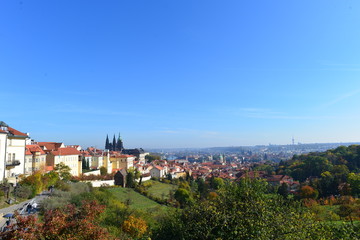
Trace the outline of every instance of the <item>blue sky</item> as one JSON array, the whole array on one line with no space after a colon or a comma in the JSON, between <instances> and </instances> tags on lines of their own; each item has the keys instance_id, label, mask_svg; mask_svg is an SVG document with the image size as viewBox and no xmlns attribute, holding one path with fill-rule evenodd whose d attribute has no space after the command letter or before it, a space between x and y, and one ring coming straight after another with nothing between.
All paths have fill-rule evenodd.
<instances>
[{"instance_id":1,"label":"blue sky","mask_svg":"<svg viewBox=\"0 0 360 240\"><path fill-rule=\"evenodd\" d=\"M290 144L293 135L296 142L308 143L317 142L360 142L360 2L351 0L335 1L330 0L316 1L246 1L180 0L176 1L120 0L76 0L26 0L14 1L6 0L0 2L0 99L1 104L0 119L23 132L29 132L34 139L40 141L63 141L68 144L103 147L106 134L111 135L121 133L126 147L143 147L147 148L232 146L266 144Z\"/></svg>"}]
</instances>

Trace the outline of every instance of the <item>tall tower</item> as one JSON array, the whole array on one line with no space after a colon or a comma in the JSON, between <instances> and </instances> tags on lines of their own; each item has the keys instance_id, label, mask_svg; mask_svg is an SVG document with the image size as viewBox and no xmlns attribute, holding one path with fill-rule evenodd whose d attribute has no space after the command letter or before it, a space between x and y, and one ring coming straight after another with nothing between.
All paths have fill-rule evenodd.
<instances>
[{"instance_id":1,"label":"tall tower","mask_svg":"<svg viewBox=\"0 0 360 240\"><path fill-rule=\"evenodd\" d=\"M292 145L295 145L295 140L293 135L292 140Z\"/></svg>"},{"instance_id":2,"label":"tall tower","mask_svg":"<svg viewBox=\"0 0 360 240\"><path fill-rule=\"evenodd\" d=\"M116 150L121 152L122 150L123 152L124 146L123 148L123 143L121 138L120 133L119 133L116 146Z\"/></svg>"}]
</instances>

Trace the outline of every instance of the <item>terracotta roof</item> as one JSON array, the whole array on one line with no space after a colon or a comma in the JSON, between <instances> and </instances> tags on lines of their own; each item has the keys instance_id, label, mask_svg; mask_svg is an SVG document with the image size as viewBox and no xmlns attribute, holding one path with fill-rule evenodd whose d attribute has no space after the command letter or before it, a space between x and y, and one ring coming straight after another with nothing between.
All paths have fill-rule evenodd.
<instances>
[{"instance_id":1,"label":"terracotta roof","mask_svg":"<svg viewBox=\"0 0 360 240\"><path fill-rule=\"evenodd\" d=\"M47 171L51 171L55 169L54 168L53 166L45 166L45 170Z\"/></svg>"},{"instance_id":2,"label":"terracotta roof","mask_svg":"<svg viewBox=\"0 0 360 240\"><path fill-rule=\"evenodd\" d=\"M157 168L159 170L163 170L164 168L160 166L155 166L155 168Z\"/></svg>"},{"instance_id":3,"label":"terracotta roof","mask_svg":"<svg viewBox=\"0 0 360 240\"><path fill-rule=\"evenodd\" d=\"M17 136L27 137L29 136L25 133L19 131L11 127L7 127L7 131L5 130L0 129L0 133L5 133Z\"/></svg>"},{"instance_id":4,"label":"terracotta roof","mask_svg":"<svg viewBox=\"0 0 360 240\"><path fill-rule=\"evenodd\" d=\"M125 157L127 158L132 157L136 157L133 155L120 155L120 157L124 158Z\"/></svg>"},{"instance_id":5,"label":"terracotta roof","mask_svg":"<svg viewBox=\"0 0 360 240\"><path fill-rule=\"evenodd\" d=\"M28 148L26 148L25 155L32 155L32 154Z\"/></svg>"},{"instance_id":6,"label":"terracotta roof","mask_svg":"<svg viewBox=\"0 0 360 240\"><path fill-rule=\"evenodd\" d=\"M40 152L41 155L45 155L45 153L41 148L39 145L35 144L33 145L26 145L26 150L30 150L28 151L33 154L33 153L38 152Z\"/></svg>"},{"instance_id":7,"label":"terracotta roof","mask_svg":"<svg viewBox=\"0 0 360 240\"><path fill-rule=\"evenodd\" d=\"M56 150L61 147L62 143L52 142L38 142L38 145L41 147L45 147L46 149L46 151Z\"/></svg>"},{"instance_id":8,"label":"terracotta roof","mask_svg":"<svg viewBox=\"0 0 360 240\"><path fill-rule=\"evenodd\" d=\"M50 154L55 155L62 155L60 156L67 155L81 155L81 152L74 148L60 148L56 151L51 151Z\"/></svg>"}]
</instances>

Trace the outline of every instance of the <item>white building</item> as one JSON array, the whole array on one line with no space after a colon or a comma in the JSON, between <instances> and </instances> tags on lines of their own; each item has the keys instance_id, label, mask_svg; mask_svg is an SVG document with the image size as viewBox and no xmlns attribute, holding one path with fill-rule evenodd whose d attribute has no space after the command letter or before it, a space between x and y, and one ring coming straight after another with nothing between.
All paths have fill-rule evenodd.
<instances>
[{"instance_id":1,"label":"white building","mask_svg":"<svg viewBox=\"0 0 360 240\"><path fill-rule=\"evenodd\" d=\"M63 163L68 166L69 166L71 170L70 171L71 175L76 176L80 176L82 173L82 159L81 152L79 151L75 148L70 147L66 147L64 148L58 148L57 150L49 152L47 156L47 166L51 166L54 167L58 164Z\"/></svg>"},{"instance_id":2,"label":"white building","mask_svg":"<svg viewBox=\"0 0 360 240\"><path fill-rule=\"evenodd\" d=\"M28 135L8 126L8 125L3 122L0 122L0 181L2 181L6 178L13 182L13 181L17 175L24 174L25 168L24 161L25 163L25 152L26 140L28 137Z\"/></svg>"},{"instance_id":3,"label":"white building","mask_svg":"<svg viewBox=\"0 0 360 240\"><path fill-rule=\"evenodd\" d=\"M166 176L166 171L163 167L159 166L154 166L150 171L151 177L162 178Z\"/></svg>"}]
</instances>

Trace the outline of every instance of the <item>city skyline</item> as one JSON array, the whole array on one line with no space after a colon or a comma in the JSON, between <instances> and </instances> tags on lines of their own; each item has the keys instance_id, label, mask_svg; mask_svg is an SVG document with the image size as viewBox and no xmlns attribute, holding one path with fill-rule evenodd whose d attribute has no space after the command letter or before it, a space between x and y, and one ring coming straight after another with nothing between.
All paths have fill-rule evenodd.
<instances>
[{"instance_id":1,"label":"city skyline","mask_svg":"<svg viewBox=\"0 0 360 240\"><path fill-rule=\"evenodd\" d=\"M103 148L106 135L121 134L125 147L166 148L236 146L279 144L291 144L294 137L296 143L360 142L359 110L360 94L360 55L358 26L360 22L360 3L351 1L307 1L297 2L184 1L179 2L159 1L75 1L23 1L17 2L8 1L0 3L0 77L1 81L0 100L3 104L0 116L0 120L23 132L29 132L31 137L38 141L54 141Z\"/></svg>"}]
</instances>

